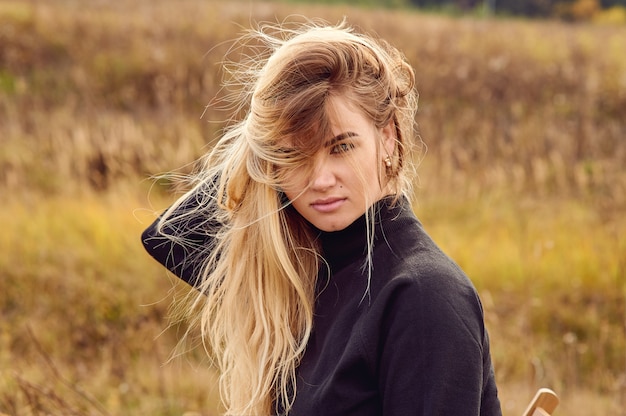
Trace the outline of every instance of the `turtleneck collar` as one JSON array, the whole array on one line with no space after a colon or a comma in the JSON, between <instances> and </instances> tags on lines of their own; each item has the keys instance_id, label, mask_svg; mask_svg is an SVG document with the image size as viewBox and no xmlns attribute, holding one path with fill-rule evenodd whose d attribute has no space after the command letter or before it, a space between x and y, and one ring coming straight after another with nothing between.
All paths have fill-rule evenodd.
<instances>
[{"instance_id":1,"label":"turtleneck collar","mask_svg":"<svg viewBox=\"0 0 626 416\"><path fill-rule=\"evenodd\" d=\"M374 234L374 244L382 236L390 220L398 217L405 210L410 208L410 204L407 198L402 196L394 203L394 197L386 197L373 204L368 211L368 215L364 214L343 230L331 232L320 231L318 237L321 244L323 257L329 265L332 272L337 272L356 258L364 256L367 252L368 239L367 226L368 220L372 225L372 216L373 214Z\"/></svg>"}]
</instances>

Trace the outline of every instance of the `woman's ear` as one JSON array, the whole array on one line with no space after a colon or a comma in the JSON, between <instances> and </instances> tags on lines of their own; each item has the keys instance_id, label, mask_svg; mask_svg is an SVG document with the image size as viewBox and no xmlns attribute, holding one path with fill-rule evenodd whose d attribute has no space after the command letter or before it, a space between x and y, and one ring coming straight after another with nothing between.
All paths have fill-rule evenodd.
<instances>
[{"instance_id":1,"label":"woman's ear","mask_svg":"<svg viewBox=\"0 0 626 416\"><path fill-rule=\"evenodd\" d=\"M395 152L396 140L397 142L395 123L393 119L391 119L388 124L383 127L381 131L382 135L382 139L384 148L385 156L393 157Z\"/></svg>"}]
</instances>

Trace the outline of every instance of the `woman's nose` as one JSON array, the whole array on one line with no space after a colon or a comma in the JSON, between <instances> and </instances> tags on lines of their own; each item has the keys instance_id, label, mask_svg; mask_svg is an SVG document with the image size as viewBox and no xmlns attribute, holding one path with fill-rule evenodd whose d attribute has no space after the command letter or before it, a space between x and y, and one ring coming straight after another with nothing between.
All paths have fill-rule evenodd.
<instances>
[{"instance_id":1,"label":"woman's nose","mask_svg":"<svg viewBox=\"0 0 626 416\"><path fill-rule=\"evenodd\" d=\"M331 164L326 160L320 160L316 165L311 182L311 189L318 191L324 191L334 186L338 182L332 168Z\"/></svg>"}]
</instances>

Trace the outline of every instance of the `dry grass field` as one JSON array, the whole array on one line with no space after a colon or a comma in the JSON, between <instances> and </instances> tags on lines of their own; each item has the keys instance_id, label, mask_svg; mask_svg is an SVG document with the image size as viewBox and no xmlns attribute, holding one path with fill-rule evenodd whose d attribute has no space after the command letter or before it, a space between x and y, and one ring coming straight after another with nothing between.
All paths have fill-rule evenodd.
<instances>
[{"instance_id":1,"label":"dry grass field","mask_svg":"<svg viewBox=\"0 0 626 416\"><path fill-rule=\"evenodd\" d=\"M298 14L338 22L343 16L366 31L378 33L402 49L416 70L420 95L418 123L428 150L421 164L414 208L431 234L473 279L483 299L505 415L519 415L538 387L552 387L563 398L556 415L626 415L626 49L626 27L517 20L456 18L413 12L251 1L179 0L136 0L129 2L62 0L0 0L0 189L3 199L0 215L0 415L215 415L219 406L214 373L197 350L171 360L180 326L168 327L168 304L185 289L144 254L138 238L143 228L174 198L171 180L152 181L149 175L188 171L223 127L227 113L220 109L220 63L236 35L256 21L298 20Z\"/></svg>"}]
</instances>

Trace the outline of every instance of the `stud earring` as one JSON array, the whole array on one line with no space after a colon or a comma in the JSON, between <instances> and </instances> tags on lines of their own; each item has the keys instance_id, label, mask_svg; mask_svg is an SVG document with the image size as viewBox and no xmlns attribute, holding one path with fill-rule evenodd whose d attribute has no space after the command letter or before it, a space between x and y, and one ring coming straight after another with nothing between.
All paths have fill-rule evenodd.
<instances>
[{"instance_id":1,"label":"stud earring","mask_svg":"<svg viewBox=\"0 0 626 416\"><path fill-rule=\"evenodd\" d=\"M391 168L392 166L392 162L390 158L390 156L386 156L384 160L384 165L385 163L386 168Z\"/></svg>"}]
</instances>

